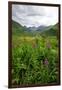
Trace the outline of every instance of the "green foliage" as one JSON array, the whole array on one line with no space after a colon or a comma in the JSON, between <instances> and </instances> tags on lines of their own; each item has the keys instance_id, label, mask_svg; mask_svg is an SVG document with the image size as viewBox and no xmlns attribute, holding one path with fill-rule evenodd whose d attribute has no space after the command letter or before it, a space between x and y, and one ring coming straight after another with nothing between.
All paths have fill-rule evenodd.
<instances>
[{"instance_id":1,"label":"green foliage","mask_svg":"<svg viewBox=\"0 0 62 90\"><path fill-rule=\"evenodd\" d=\"M13 47L12 52L12 59L13 57L12 62L12 84L16 84L15 83L18 85L23 84L43 84L52 83L56 83L58 80L57 75L58 73L56 65L57 65L57 51L58 53L57 48L58 48L56 44L57 44L57 39L54 37L45 37L47 38L43 37L39 36L40 37L34 37L34 41L32 38L33 37L29 37L29 39L31 38L32 40L29 40L29 41L26 39L21 38L23 39L21 42L19 42L20 45L18 47L17 43L18 44L18 38L20 38L22 37L17 37L16 41L14 42L17 42L16 46L15 48L15 44ZM44 63L46 58L47 58L48 62L48 64L46 64ZM47 47L48 42L47 44L48 41L50 43L50 47Z\"/></svg>"},{"instance_id":2,"label":"green foliage","mask_svg":"<svg viewBox=\"0 0 62 90\"><path fill-rule=\"evenodd\" d=\"M12 25L13 25L12 28L12 85L22 85L37 84L48 84L57 83L59 78L58 77L58 67L57 69L58 59L57 61L58 55L57 56L58 52L58 42L57 38L55 33L54 33L55 31L56 27L55 30L53 26L54 31L52 30L51 29L52 33L51 31L50 34L48 30L48 33L44 33L40 34L38 32L35 36L35 34L31 35L33 34L29 34L29 32L26 32L26 27L23 27L18 24L19 23L13 22ZM46 35L49 33L50 35ZM53 34L53 32L55 35L51 35Z\"/></svg>"}]
</instances>

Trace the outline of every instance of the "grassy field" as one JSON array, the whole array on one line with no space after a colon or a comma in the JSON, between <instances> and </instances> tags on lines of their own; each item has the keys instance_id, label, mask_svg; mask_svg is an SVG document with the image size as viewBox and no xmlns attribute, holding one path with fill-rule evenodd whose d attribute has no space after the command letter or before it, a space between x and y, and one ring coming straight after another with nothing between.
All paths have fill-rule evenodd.
<instances>
[{"instance_id":1,"label":"grassy field","mask_svg":"<svg viewBox=\"0 0 62 90\"><path fill-rule=\"evenodd\" d=\"M23 36L13 35L12 38L12 85L24 85L39 84L46 84L50 83L48 84L57 83L58 81L58 67L57 69L58 61L58 41L56 36L39 36L41 35L37 36L33 36L35 37L29 36Z\"/></svg>"}]
</instances>

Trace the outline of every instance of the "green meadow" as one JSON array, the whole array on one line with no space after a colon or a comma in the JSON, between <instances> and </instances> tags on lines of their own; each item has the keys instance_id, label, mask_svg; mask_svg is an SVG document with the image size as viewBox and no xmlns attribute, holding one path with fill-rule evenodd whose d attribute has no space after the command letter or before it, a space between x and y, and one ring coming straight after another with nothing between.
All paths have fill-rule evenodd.
<instances>
[{"instance_id":1,"label":"green meadow","mask_svg":"<svg viewBox=\"0 0 62 90\"><path fill-rule=\"evenodd\" d=\"M33 33L26 31L26 28L21 26L17 23L13 21L12 26L12 85L29 85L36 84L34 85L42 84L40 85L48 84L52 84L56 83L54 84L58 83L59 80L58 75L58 52L59 48L57 35L56 36L57 31L56 33L57 29L57 25L54 26L50 29L52 30L48 30L41 33L42 32L38 33L40 32L35 33L37 32L31 32Z\"/></svg>"}]
</instances>

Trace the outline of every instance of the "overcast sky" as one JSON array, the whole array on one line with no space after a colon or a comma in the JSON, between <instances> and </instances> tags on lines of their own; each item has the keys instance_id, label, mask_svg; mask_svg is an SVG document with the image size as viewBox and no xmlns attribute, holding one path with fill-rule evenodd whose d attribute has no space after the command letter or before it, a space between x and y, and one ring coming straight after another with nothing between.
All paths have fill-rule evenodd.
<instances>
[{"instance_id":1,"label":"overcast sky","mask_svg":"<svg viewBox=\"0 0 62 90\"><path fill-rule=\"evenodd\" d=\"M58 7L53 7L43 6L39 6L25 5L12 5L12 19L20 23L21 25L29 27L34 26L46 25L47 26L56 24L58 21Z\"/></svg>"}]
</instances>

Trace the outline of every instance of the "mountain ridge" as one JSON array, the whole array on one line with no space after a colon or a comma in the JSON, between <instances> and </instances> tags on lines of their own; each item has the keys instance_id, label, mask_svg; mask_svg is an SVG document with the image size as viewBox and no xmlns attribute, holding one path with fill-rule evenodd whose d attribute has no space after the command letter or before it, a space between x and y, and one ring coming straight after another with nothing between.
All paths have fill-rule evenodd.
<instances>
[{"instance_id":1,"label":"mountain ridge","mask_svg":"<svg viewBox=\"0 0 62 90\"><path fill-rule=\"evenodd\" d=\"M40 34L51 35L56 35L56 34L58 27L58 23L52 26L53 25L49 26L44 26L40 25L39 27L29 27L23 26L16 22L17 21L12 20L12 30L13 28L12 32L15 34L18 34L23 35L21 34L26 35L31 35L29 36L33 35L33 36L37 34L42 35Z\"/></svg>"}]
</instances>

